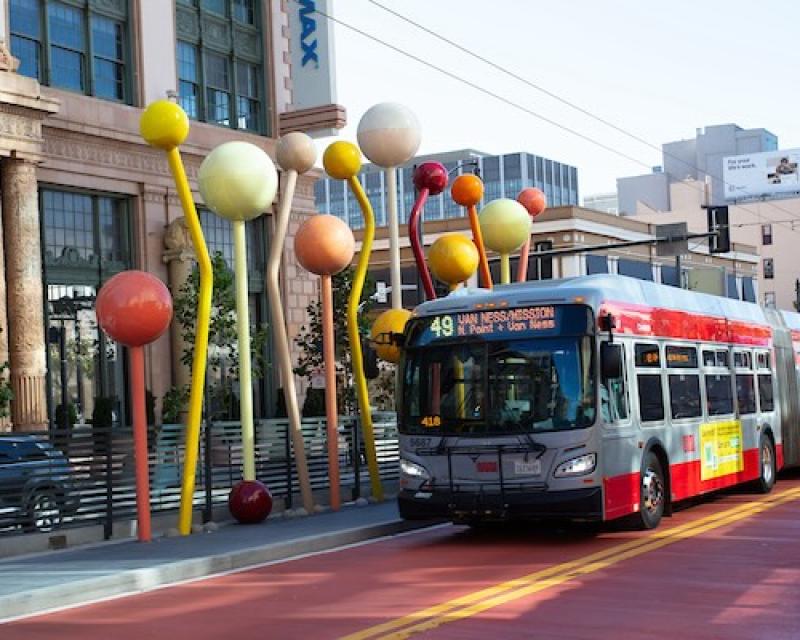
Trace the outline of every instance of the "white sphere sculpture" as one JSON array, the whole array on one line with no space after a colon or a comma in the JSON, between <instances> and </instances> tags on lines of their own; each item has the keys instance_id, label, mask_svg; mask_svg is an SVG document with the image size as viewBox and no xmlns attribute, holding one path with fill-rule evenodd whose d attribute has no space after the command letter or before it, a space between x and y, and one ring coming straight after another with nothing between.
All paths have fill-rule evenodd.
<instances>
[{"instance_id":1,"label":"white sphere sculpture","mask_svg":"<svg viewBox=\"0 0 800 640\"><path fill-rule=\"evenodd\" d=\"M357 133L357 140L364 155L373 163L384 168L400 166L412 158L419 148L421 139L421 126L415 114L408 108L399 103L378 103L366 111L359 122Z\"/></svg>"}]
</instances>

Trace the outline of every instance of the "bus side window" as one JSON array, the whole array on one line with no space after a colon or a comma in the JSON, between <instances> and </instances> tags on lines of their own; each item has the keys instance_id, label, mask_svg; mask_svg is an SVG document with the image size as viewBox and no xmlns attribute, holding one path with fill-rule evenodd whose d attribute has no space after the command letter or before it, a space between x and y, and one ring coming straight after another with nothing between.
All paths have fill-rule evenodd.
<instances>
[{"instance_id":1,"label":"bus side window","mask_svg":"<svg viewBox=\"0 0 800 640\"><path fill-rule=\"evenodd\" d=\"M619 361L621 367L610 376L604 365L603 368L600 388L601 414L604 422L609 423L624 421L628 419L628 402L625 381L625 369L624 350L621 345L604 343L601 352L603 359L613 359Z\"/></svg>"}]
</instances>

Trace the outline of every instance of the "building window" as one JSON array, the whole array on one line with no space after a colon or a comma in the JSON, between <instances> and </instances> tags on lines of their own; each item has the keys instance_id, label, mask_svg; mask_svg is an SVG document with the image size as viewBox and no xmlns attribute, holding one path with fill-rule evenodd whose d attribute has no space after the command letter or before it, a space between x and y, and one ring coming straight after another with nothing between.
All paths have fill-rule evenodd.
<instances>
[{"instance_id":1,"label":"building window","mask_svg":"<svg viewBox=\"0 0 800 640\"><path fill-rule=\"evenodd\" d=\"M763 273L765 279L774 279L774 260L771 258L763 258Z\"/></svg>"},{"instance_id":2,"label":"building window","mask_svg":"<svg viewBox=\"0 0 800 640\"><path fill-rule=\"evenodd\" d=\"M261 42L261 28L256 1L250 0L178 0L176 10L178 84L179 102L191 118L223 126L264 134L268 133L266 113L264 60Z\"/></svg>"},{"instance_id":3,"label":"building window","mask_svg":"<svg viewBox=\"0 0 800 640\"><path fill-rule=\"evenodd\" d=\"M776 296L775 292L764 292L764 306L767 308L775 309L777 305L776 304Z\"/></svg>"},{"instance_id":4,"label":"building window","mask_svg":"<svg viewBox=\"0 0 800 640\"><path fill-rule=\"evenodd\" d=\"M91 3L87 0L71 0L67 3L54 0L10 0L9 8L12 54L20 59L19 73L35 78L42 84L65 89L116 101L131 103L130 72L128 45L127 2Z\"/></svg>"},{"instance_id":5,"label":"building window","mask_svg":"<svg viewBox=\"0 0 800 640\"><path fill-rule=\"evenodd\" d=\"M765 224L761 226L762 236L762 245L771 245L773 241L772 240L772 224Z\"/></svg>"}]
</instances>

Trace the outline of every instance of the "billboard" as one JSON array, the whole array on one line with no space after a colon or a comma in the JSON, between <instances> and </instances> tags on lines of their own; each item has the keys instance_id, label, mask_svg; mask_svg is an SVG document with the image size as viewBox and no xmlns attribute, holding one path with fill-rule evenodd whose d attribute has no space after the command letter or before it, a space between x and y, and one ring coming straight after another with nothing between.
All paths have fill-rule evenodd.
<instances>
[{"instance_id":1,"label":"billboard","mask_svg":"<svg viewBox=\"0 0 800 640\"><path fill-rule=\"evenodd\" d=\"M797 170L800 165L800 149L788 149L749 154L727 157L723 159L723 174L725 199L730 200L779 194L800 193L800 175Z\"/></svg>"}]
</instances>

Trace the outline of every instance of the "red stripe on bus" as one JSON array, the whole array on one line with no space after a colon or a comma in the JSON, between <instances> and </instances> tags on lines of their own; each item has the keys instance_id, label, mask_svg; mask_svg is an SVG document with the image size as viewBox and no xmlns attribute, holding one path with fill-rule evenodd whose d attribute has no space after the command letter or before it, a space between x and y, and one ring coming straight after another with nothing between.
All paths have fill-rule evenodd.
<instances>
[{"instance_id":1,"label":"red stripe on bus","mask_svg":"<svg viewBox=\"0 0 800 640\"><path fill-rule=\"evenodd\" d=\"M598 317L610 313L614 319L616 332L644 336L668 337L681 339L731 343L755 346L770 346L772 338L772 331L770 326L711 316L706 316L690 312L626 303L606 301L601 305Z\"/></svg>"},{"instance_id":2,"label":"red stripe on bus","mask_svg":"<svg viewBox=\"0 0 800 640\"><path fill-rule=\"evenodd\" d=\"M784 467L784 455L783 448L782 444L778 444L775 446L776 454L776 466L779 471Z\"/></svg>"},{"instance_id":3,"label":"red stripe on bus","mask_svg":"<svg viewBox=\"0 0 800 640\"><path fill-rule=\"evenodd\" d=\"M677 501L712 491L757 479L760 473L759 452L757 448L743 452L744 471L702 481L701 478L700 459L670 465L670 479L672 499ZM603 479L604 493L605 519L610 520L634 513L638 507L640 498L639 490L640 472L635 472ZM776 445L776 462L779 469L783 467L783 445Z\"/></svg>"}]
</instances>

